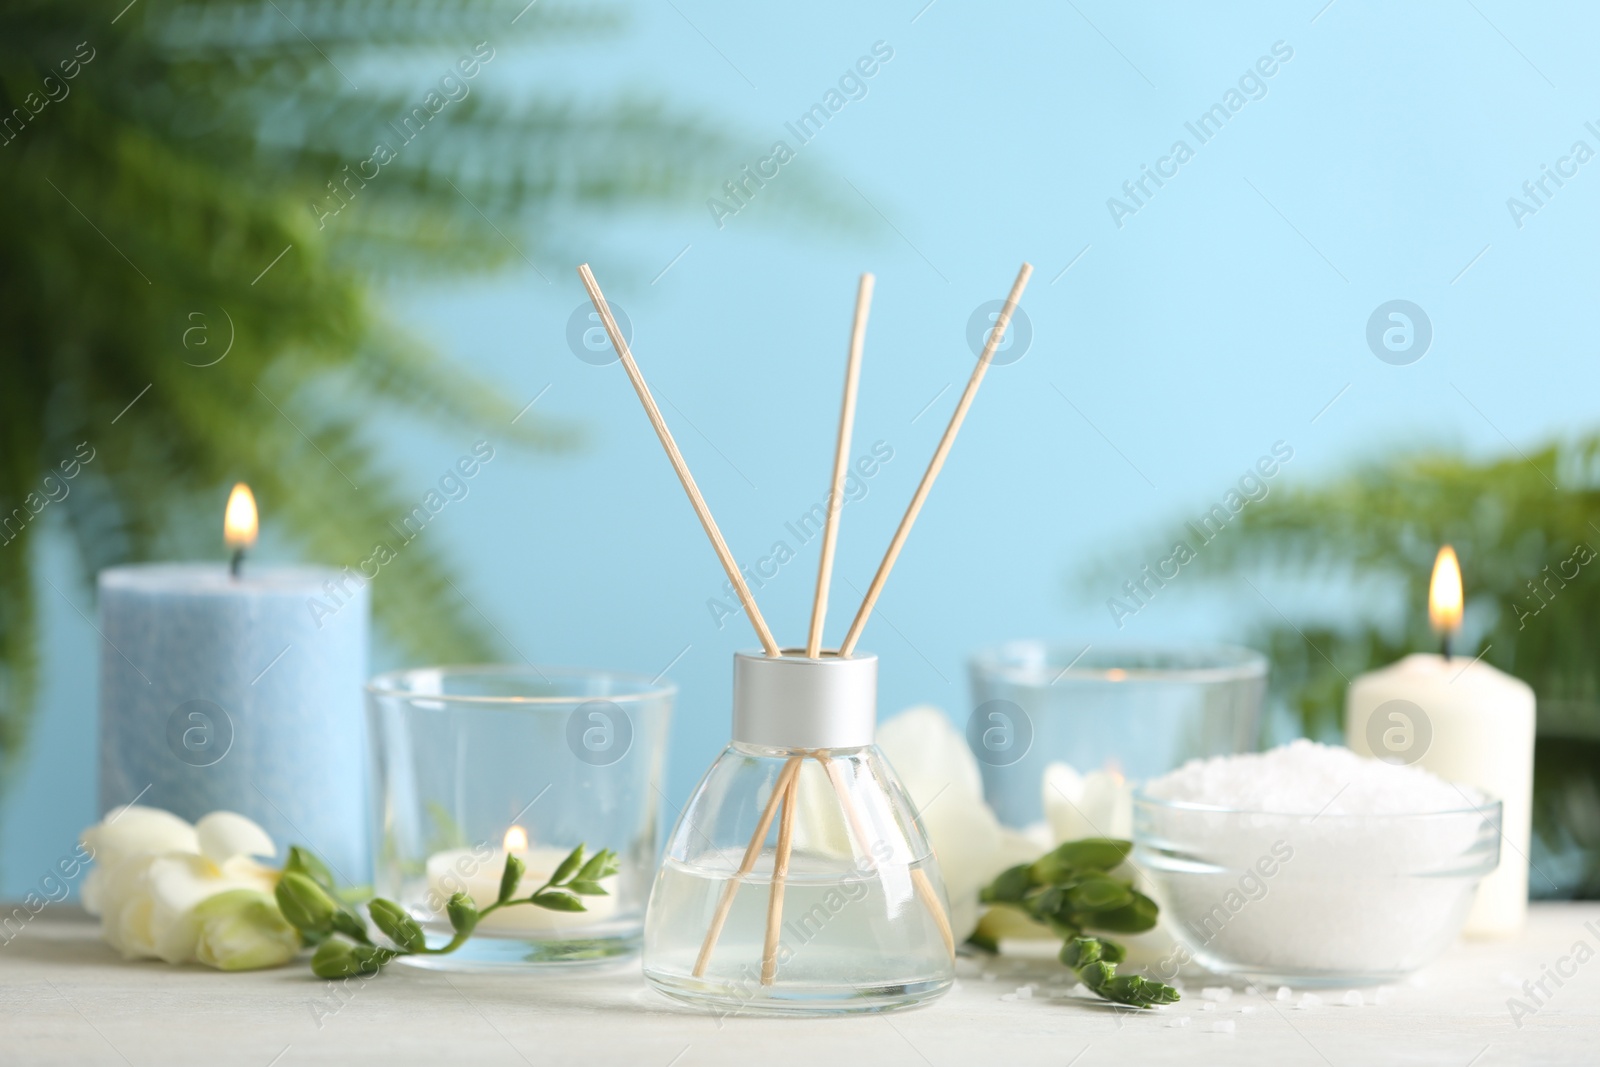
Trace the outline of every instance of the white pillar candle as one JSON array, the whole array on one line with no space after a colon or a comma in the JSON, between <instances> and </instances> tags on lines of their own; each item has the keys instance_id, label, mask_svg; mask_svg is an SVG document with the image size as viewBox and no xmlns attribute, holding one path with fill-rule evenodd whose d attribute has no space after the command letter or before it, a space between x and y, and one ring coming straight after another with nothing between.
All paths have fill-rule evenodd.
<instances>
[{"instance_id":1,"label":"white pillar candle","mask_svg":"<svg viewBox=\"0 0 1600 1067\"><path fill-rule=\"evenodd\" d=\"M1503 803L1501 852L1499 867L1482 882L1464 932L1479 936L1504 936L1521 930L1526 912L1531 829L1535 696L1529 685L1479 660L1415 653L1386 668L1358 677L1349 689L1346 712L1346 743L1358 754L1418 765L1452 782L1479 788ZM1448 635L1459 621L1461 597L1459 573L1448 546L1441 551L1429 604L1436 626Z\"/></svg>"},{"instance_id":2,"label":"white pillar candle","mask_svg":"<svg viewBox=\"0 0 1600 1067\"><path fill-rule=\"evenodd\" d=\"M427 861L428 903L442 914L444 902L456 892L467 892L477 909L485 909L498 899L501 878L508 853L505 848L487 849L482 846L476 849L463 848L446 850L431 855ZM610 919L616 909L617 877L612 875L599 883L609 893L605 896L579 896L587 910L582 912L561 912L523 903L505 907L484 918L476 928L478 932L543 936L562 934ZM544 884L572 849L536 846L511 849L526 866L514 896L525 900Z\"/></svg>"}]
</instances>

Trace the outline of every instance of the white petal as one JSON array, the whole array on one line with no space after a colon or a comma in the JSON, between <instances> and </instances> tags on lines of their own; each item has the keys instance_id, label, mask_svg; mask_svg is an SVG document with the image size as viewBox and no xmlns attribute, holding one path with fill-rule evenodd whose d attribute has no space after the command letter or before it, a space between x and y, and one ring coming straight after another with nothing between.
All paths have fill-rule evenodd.
<instances>
[{"instance_id":1,"label":"white petal","mask_svg":"<svg viewBox=\"0 0 1600 1067\"><path fill-rule=\"evenodd\" d=\"M276 845L260 826L243 815L225 811L217 811L204 816L197 825L198 851L219 866L235 856L260 856L270 858L276 854Z\"/></svg>"},{"instance_id":2,"label":"white petal","mask_svg":"<svg viewBox=\"0 0 1600 1067\"><path fill-rule=\"evenodd\" d=\"M952 927L958 941L964 941L976 926L979 910L978 891L1008 866L1031 859L1038 851L1024 836L1004 830L990 807L983 801L980 771L963 736L940 710L926 706L910 709L880 726L877 740L917 806L937 858L951 905Z\"/></svg>"},{"instance_id":3,"label":"white petal","mask_svg":"<svg viewBox=\"0 0 1600 1067\"><path fill-rule=\"evenodd\" d=\"M1074 768L1064 762L1052 762L1045 769L1042 786L1043 807L1055 844L1097 835L1089 825L1082 811L1084 779Z\"/></svg>"},{"instance_id":4,"label":"white petal","mask_svg":"<svg viewBox=\"0 0 1600 1067\"><path fill-rule=\"evenodd\" d=\"M128 959L148 958L156 955L151 923L153 906L148 896L133 896L123 902L118 912L117 933L114 939L108 936L107 941Z\"/></svg>"},{"instance_id":5,"label":"white petal","mask_svg":"<svg viewBox=\"0 0 1600 1067\"><path fill-rule=\"evenodd\" d=\"M809 853L848 858L852 853L851 839L838 795L823 766L816 761L804 760L800 765L794 829L795 846ZM870 847L870 843L858 843L861 848Z\"/></svg>"},{"instance_id":6,"label":"white petal","mask_svg":"<svg viewBox=\"0 0 1600 1067\"><path fill-rule=\"evenodd\" d=\"M943 798L965 803L982 800L981 774L964 737L939 709L925 705L911 708L880 725L877 732L877 743L920 808L943 791Z\"/></svg>"},{"instance_id":7,"label":"white petal","mask_svg":"<svg viewBox=\"0 0 1600 1067\"><path fill-rule=\"evenodd\" d=\"M1094 837L1128 838L1131 833L1131 790L1123 776L1115 770L1101 770L1082 775L1065 763L1056 762L1046 768L1043 784L1043 805L1055 843Z\"/></svg>"},{"instance_id":8,"label":"white petal","mask_svg":"<svg viewBox=\"0 0 1600 1067\"><path fill-rule=\"evenodd\" d=\"M101 822L83 832L82 839L92 852L96 861L105 865L130 856L179 852L197 853L199 849L195 829L191 824L167 811L143 806L125 806L110 810Z\"/></svg>"},{"instance_id":9,"label":"white petal","mask_svg":"<svg viewBox=\"0 0 1600 1067\"><path fill-rule=\"evenodd\" d=\"M153 860L146 880L152 907L150 925L154 954L171 963L195 961L199 925L191 920L194 909L213 896L235 889L248 889L270 896L275 886L276 872L245 857L234 857L220 868L203 856L175 854Z\"/></svg>"},{"instance_id":10,"label":"white petal","mask_svg":"<svg viewBox=\"0 0 1600 1067\"><path fill-rule=\"evenodd\" d=\"M80 886L80 902L88 914L92 916L98 916L102 914L100 892L104 878L102 868L98 867L92 867L85 876Z\"/></svg>"}]
</instances>

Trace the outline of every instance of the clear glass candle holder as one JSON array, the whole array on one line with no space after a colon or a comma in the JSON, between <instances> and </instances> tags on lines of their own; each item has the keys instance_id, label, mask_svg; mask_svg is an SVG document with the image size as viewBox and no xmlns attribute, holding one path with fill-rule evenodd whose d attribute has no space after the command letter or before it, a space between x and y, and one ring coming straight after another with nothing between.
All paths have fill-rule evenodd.
<instances>
[{"instance_id":1,"label":"clear glass candle holder","mask_svg":"<svg viewBox=\"0 0 1600 1067\"><path fill-rule=\"evenodd\" d=\"M508 852L518 855L527 867L518 896L532 894L576 845L615 851L620 870L604 883L608 895L584 897L585 912L559 912L529 905L508 906L483 920L466 943L449 955L401 957L416 965L448 970L589 963L630 955L640 946L644 909L659 846L658 803L674 685L616 673L530 666L469 666L414 669L379 675L366 686L374 757L373 847L376 894L396 901L421 923L432 947L452 937L445 905L452 892L468 892L480 909L495 901Z\"/></svg>"},{"instance_id":2,"label":"clear glass candle holder","mask_svg":"<svg viewBox=\"0 0 1600 1067\"><path fill-rule=\"evenodd\" d=\"M1127 646L1018 640L977 652L969 662L973 710L968 722L968 742L980 764L986 800L1004 824L1023 830L1045 818L1045 772L1050 763L1065 763L1079 773L1107 770L1135 782L1159 776L1194 758L1256 750L1269 665L1262 654L1237 646Z\"/></svg>"}]
</instances>

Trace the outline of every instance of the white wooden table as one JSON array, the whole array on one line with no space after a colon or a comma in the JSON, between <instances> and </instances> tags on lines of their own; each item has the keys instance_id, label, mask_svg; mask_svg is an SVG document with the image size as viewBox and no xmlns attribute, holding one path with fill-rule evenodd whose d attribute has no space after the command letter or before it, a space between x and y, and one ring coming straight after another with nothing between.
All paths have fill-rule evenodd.
<instances>
[{"instance_id":1,"label":"white wooden table","mask_svg":"<svg viewBox=\"0 0 1600 1067\"><path fill-rule=\"evenodd\" d=\"M98 941L96 925L71 906L50 905L0 951L0 1063L93 1065L238 1064L253 1067L365 1063L532 1064L626 1064L641 1067L867 1063L919 1067L1129 1064L1437 1064L1446 1067L1600 1063L1600 904L1536 905L1526 934L1510 942L1464 944L1376 1005L1342 1006L1340 991L1323 991L1324 1004L1303 1009L1242 990L1208 1011L1192 984L1182 1003L1159 1011L1129 1012L1073 997L1065 970L1038 961L963 959L956 990L927 1008L885 1016L800 1020L740 1016L720 1019L676 1005L646 989L635 965L556 975L442 974L398 966L343 991L311 977L305 965L238 975L152 963L124 963ZM1545 985L1552 995L1518 1026L1506 1004L1524 978L1536 980L1558 967L1576 974ZM1580 941L1596 956L1580 965L1571 954ZM1217 1022L1234 1022L1233 1034L1211 1032ZM1040 983L1030 997L1015 995L1028 982Z\"/></svg>"}]
</instances>

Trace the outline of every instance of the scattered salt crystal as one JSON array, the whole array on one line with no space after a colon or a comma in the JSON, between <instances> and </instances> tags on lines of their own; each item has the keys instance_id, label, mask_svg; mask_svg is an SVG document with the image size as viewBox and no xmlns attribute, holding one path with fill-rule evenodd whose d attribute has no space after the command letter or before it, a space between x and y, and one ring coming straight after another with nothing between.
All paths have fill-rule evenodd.
<instances>
[{"instance_id":1,"label":"scattered salt crystal","mask_svg":"<svg viewBox=\"0 0 1600 1067\"><path fill-rule=\"evenodd\" d=\"M1357 990L1349 990L1344 994L1341 1002L1344 1006L1355 1007L1363 1006L1365 1002L1362 993Z\"/></svg>"},{"instance_id":2,"label":"scattered salt crystal","mask_svg":"<svg viewBox=\"0 0 1600 1067\"><path fill-rule=\"evenodd\" d=\"M1290 1001L1293 997L1293 993L1290 987L1286 986L1279 986L1276 992L1276 1000L1282 1002Z\"/></svg>"},{"instance_id":3,"label":"scattered salt crystal","mask_svg":"<svg viewBox=\"0 0 1600 1067\"><path fill-rule=\"evenodd\" d=\"M1231 998L1233 991L1230 987L1204 987L1200 993L1203 1000L1221 1003L1225 1002Z\"/></svg>"},{"instance_id":4,"label":"scattered salt crystal","mask_svg":"<svg viewBox=\"0 0 1600 1067\"><path fill-rule=\"evenodd\" d=\"M1242 1005L1236 1010L1241 1014L1250 1014L1255 1012L1256 1010L1255 1006L1251 1005Z\"/></svg>"},{"instance_id":5,"label":"scattered salt crystal","mask_svg":"<svg viewBox=\"0 0 1600 1067\"><path fill-rule=\"evenodd\" d=\"M1303 993L1296 1008L1303 1009L1316 1007L1322 1005L1322 1000L1320 996L1312 993Z\"/></svg>"},{"instance_id":6,"label":"scattered salt crystal","mask_svg":"<svg viewBox=\"0 0 1600 1067\"><path fill-rule=\"evenodd\" d=\"M1027 1000L1032 999L1033 994L1033 990L1031 986L1022 986L1015 989L1015 998L1019 1000Z\"/></svg>"},{"instance_id":7,"label":"scattered salt crystal","mask_svg":"<svg viewBox=\"0 0 1600 1067\"><path fill-rule=\"evenodd\" d=\"M999 999L1003 1002L1014 1002L1019 999L1016 993L1008 993L1006 994L1002 994Z\"/></svg>"},{"instance_id":8,"label":"scattered salt crystal","mask_svg":"<svg viewBox=\"0 0 1600 1067\"><path fill-rule=\"evenodd\" d=\"M1166 1024L1168 1027L1179 1028L1189 1027L1191 1020L1190 1016L1185 1015L1183 1016L1178 1016L1172 1019Z\"/></svg>"},{"instance_id":9,"label":"scattered salt crystal","mask_svg":"<svg viewBox=\"0 0 1600 1067\"><path fill-rule=\"evenodd\" d=\"M1198 1006L1198 1010L1203 1011L1217 1011L1217 1004L1213 1001L1202 1001Z\"/></svg>"},{"instance_id":10,"label":"scattered salt crystal","mask_svg":"<svg viewBox=\"0 0 1600 1067\"><path fill-rule=\"evenodd\" d=\"M1212 1022L1209 1027L1209 1031L1215 1033L1233 1034L1236 1030L1236 1023L1230 1020Z\"/></svg>"},{"instance_id":11,"label":"scattered salt crystal","mask_svg":"<svg viewBox=\"0 0 1600 1067\"><path fill-rule=\"evenodd\" d=\"M1191 760L1178 769L1145 785L1146 793L1156 799L1186 801L1245 810L1307 815L1396 814L1460 810L1461 794L1451 784L1416 765L1398 765L1358 756L1348 749L1300 739L1266 752Z\"/></svg>"}]
</instances>

